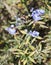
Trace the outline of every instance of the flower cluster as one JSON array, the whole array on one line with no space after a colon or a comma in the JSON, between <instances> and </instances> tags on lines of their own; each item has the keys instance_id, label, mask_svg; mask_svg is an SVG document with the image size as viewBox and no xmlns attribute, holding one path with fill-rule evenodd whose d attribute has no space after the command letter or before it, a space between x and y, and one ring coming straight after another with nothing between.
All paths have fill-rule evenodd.
<instances>
[{"instance_id":1,"label":"flower cluster","mask_svg":"<svg viewBox=\"0 0 51 65\"><path fill-rule=\"evenodd\" d=\"M35 31L32 32L30 29L29 35L33 36L31 37L35 37L39 36L39 32Z\"/></svg>"},{"instance_id":2,"label":"flower cluster","mask_svg":"<svg viewBox=\"0 0 51 65\"><path fill-rule=\"evenodd\" d=\"M43 19L40 17L40 16L44 14L46 12L44 10L40 9L33 10L35 9L33 8L29 11L33 13L31 15L33 19L33 20L38 21Z\"/></svg>"},{"instance_id":3,"label":"flower cluster","mask_svg":"<svg viewBox=\"0 0 51 65\"><path fill-rule=\"evenodd\" d=\"M12 26L6 28L5 30L8 32L10 33L8 34L14 35L16 32L16 28L15 30L14 25L10 25Z\"/></svg>"}]
</instances>

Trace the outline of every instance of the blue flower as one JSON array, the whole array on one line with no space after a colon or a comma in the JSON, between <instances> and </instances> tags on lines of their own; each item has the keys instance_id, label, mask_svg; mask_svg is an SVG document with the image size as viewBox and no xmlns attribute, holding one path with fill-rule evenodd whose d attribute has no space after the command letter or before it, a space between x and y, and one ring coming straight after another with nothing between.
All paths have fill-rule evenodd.
<instances>
[{"instance_id":1,"label":"blue flower","mask_svg":"<svg viewBox=\"0 0 51 65\"><path fill-rule=\"evenodd\" d=\"M39 14L36 10L32 12L31 16L37 15L38 17L39 15Z\"/></svg>"},{"instance_id":2,"label":"blue flower","mask_svg":"<svg viewBox=\"0 0 51 65\"><path fill-rule=\"evenodd\" d=\"M37 9L35 10L37 14L42 15L46 12L45 11L41 9Z\"/></svg>"},{"instance_id":3,"label":"blue flower","mask_svg":"<svg viewBox=\"0 0 51 65\"><path fill-rule=\"evenodd\" d=\"M14 29L9 28L9 32L8 30L9 34L10 34L14 35L16 32L16 30Z\"/></svg>"},{"instance_id":4,"label":"blue flower","mask_svg":"<svg viewBox=\"0 0 51 65\"><path fill-rule=\"evenodd\" d=\"M30 35L33 37L35 37L39 36L39 32L35 31L31 32L33 31L30 31L29 34Z\"/></svg>"},{"instance_id":5,"label":"blue flower","mask_svg":"<svg viewBox=\"0 0 51 65\"><path fill-rule=\"evenodd\" d=\"M42 20L43 19L39 16L38 16L35 14L32 18L36 21Z\"/></svg>"},{"instance_id":6,"label":"blue flower","mask_svg":"<svg viewBox=\"0 0 51 65\"><path fill-rule=\"evenodd\" d=\"M33 31L33 33L34 37L39 36L39 32L35 31Z\"/></svg>"},{"instance_id":7,"label":"blue flower","mask_svg":"<svg viewBox=\"0 0 51 65\"><path fill-rule=\"evenodd\" d=\"M16 32L16 28L15 30L14 25L10 25L12 26L6 28L5 30L8 32L10 32L8 33L14 35Z\"/></svg>"},{"instance_id":8,"label":"blue flower","mask_svg":"<svg viewBox=\"0 0 51 65\"><path fill-rule=\"evenodd\" d=\"M32 12L31 17L32 15L33 20L37 21L42 20L42 19L43 18L39 17L45 13L45 11L41 9L37 9L33 11Z\"/></svg>"}]
</instances>

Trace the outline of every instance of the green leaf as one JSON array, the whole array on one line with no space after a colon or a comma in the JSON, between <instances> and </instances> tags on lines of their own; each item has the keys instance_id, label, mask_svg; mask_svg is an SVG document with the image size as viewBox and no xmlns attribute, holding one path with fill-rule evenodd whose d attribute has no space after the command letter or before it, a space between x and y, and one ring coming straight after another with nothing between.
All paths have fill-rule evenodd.
<instances>
[{"instance_id":1,"label":"green leaf","mask_svg":"<svg viewBox=\"0 0 51 65\"><path fill-rule=\"evenodd\" d=\"M33 47L30 43L29 46L29 47L32 51L35 50L34 45Z\"/></svg>"},{"instance_id":2,"label":"green leaf","mask_svg":"<svg viewBox=\"0 0 51 65\"><path fill-rule=\"evenodd\" d=\"M29 57L28 57L31 62L36 63L33 58Z\"/></svg>"},{"instance_id":3,"label":"green leaf","mask_svg":"<svg viewBox=\"0 0 51 65\"><path fill-rule=\"evenodd\" d=\"M27 61L27 59L23 61L23 65L26 65Z\"/></svg>"}]
</instances>

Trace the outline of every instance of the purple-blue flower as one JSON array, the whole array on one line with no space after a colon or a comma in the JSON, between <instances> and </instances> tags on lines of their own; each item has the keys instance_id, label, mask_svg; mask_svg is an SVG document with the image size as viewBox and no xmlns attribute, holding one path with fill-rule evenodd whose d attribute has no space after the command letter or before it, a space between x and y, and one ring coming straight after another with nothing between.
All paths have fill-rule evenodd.
<instances>
[{"instance_id":1,"label":"purple-blue flower","mask_svg":"<svg viewBox=\"0 0 51 65\"><path fill-rule=\"evenodd\" d=\"M45 11L41 9L37 9L35 10L37 14L42 15L46 12Z\"/></svg>"},{"instance_id":2,"label":"purple-blue flower","mask_svg":"<svg viewBox=\"0 0 51 65\"><path fill-rule=\"evenodd\" d=\"M30 31L29 34L30 35L33 37L35 37L39 36L39 32L37 31L32 31L34 32Z\"/></svg>"},{"instance_id":3,"label":"purple-blue flower","mask_svg":"<svg viewBox=\"0 0 51 65\"><path fill-rule=\"evenodd\" d=\"M14 25L11 25L11 26L5 29L7 32L10 32L8 33L14 35L16 32L16 28L15 30Z\"/></svg>"},{"instance_id":4,"label":"purple-blue flower","mask_svg":"<svg viewBox=\"0 0 51 65\"><path fill-rule=\"evenodd\" d=\"M34 37L39 36L39 32L37 31L33 31L33 33Z\"/></svg>"},{"instance_id":5,"label":"purple-blue flower","mask_svg":"<svg viewBox=\"0 0 51 65\"><path fill-rule=\"evenodd\" d=\"M17 32L15 31L17 30L13 29L10 28L8 32L10 32L8 33L13 35Z\"/></svg>"},{"instance_id":6,"label":"purple-blue flower","mask_svg":"<svg viewBox=\"0 0 51 65\"><path fill-rule=\"evenodd\" d=\"M32 15L33 20L37 21L42 20L42 19L43 18L39 17L45 13L45 11L41 9L37 9L33 11L32 11L31 17ZM33 10L33 8L31 9Z\"/></svg>"},{"instance_id":7,"label":"purple-blue flower","mask_svg":"<svg viewBox=\"0 0 51 65\"><path fill-rule=\"evenodd\" d=\"M32 18L36 21L42 20L43 19L39 16L38 16L35 14Z\"/></svg>"},{"instance_id":8,"label":"purple-blue flower","mask_svg":"<svg viewBox=\"0 0 51 65\"><path fill-rule=\"evenodd\" d=\"M39 12L38 12L35 10L34 10L31 15L32 16L36 15L39 16Z\"/></svg>"}]
</instances>

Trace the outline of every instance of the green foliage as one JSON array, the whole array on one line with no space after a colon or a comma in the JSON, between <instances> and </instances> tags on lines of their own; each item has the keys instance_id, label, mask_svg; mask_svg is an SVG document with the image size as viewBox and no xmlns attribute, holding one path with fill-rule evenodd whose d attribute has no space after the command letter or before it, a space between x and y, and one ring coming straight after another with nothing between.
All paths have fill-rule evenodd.
<instances>
[{"instance_id":1,"label":"green foliage","mask_svg":"<svg viewBox=\"0 0 51 65\"><path fill-rule=\"evenodd\" d=\"M44 64L45 65L46 65L46 63L50 65L51 65L51 61L48 61L48 59L51 60L51 16L50 18L51 14L50 15L51 11L51 6L49 4L51 1L50 2L47 0L41 0L43 1L39 0L33 0L35 1L31 0L26 1L28 0L3 0L5 1L1 1L0 4L0 65L35 65L33 64L38 65L36 64L42 65L43 62ZM39 7L45 10L45 15L41 16L43 17L43 20L42 21L38 21L34 23L34 21L32 21L30 14L30 12L28 11L30 6L31 6L30 4L32 1L32 4L36 2L37 2L38 6L37 8ZM12 35L8 33L8 32L4 29L10 26L12 24L13 24L16 26L17 31L15 35ZM21 25L17 26L15 25L16 23L16 18L15 20L16 13L17 15L18 16L22 17L24 14L25 16L25 22L24 24L21 20L20 23L22 23ZM31 29L32 31L35 30L39 31L40 35L37 37L33 37L28 34L28 33ZM44 4L44 6L39 6L42 4ZM27 13L24 12L28 12L28 13L28 15L25 15ZM34 6L35 8L37 7L35 6ZM27 31L24 30L27 29ZM39 5L40 2L41 4ZM18 13L19 11L19 14L17 14Z\"/></svg>"}]
</instances>

